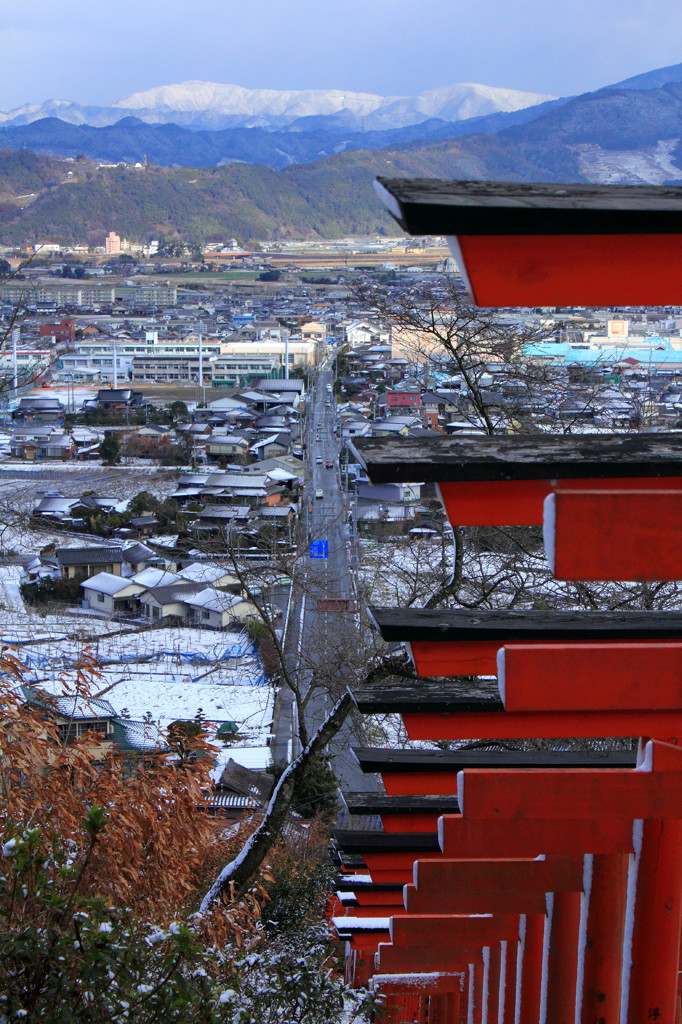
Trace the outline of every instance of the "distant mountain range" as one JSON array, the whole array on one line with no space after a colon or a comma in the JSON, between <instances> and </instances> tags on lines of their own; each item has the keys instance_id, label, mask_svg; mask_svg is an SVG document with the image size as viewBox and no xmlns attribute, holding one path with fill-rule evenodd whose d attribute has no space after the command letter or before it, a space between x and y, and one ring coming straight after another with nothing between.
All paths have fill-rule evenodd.
<instances>
[{"instance_id":1,"label":"distant mountain range","mask_svg":"<svg viewBox=\"0 0 682 1024\"><path fill-rule=\"evenodd\" d=\"M554 98L546 95L469 83L462 83L430 90L414 96L387 96L331 90L280 91L243 88L235 85L196 81L190 81L151 89L125 96L108 107L83 106L66 100L48 100L39 105L29 104L0 114L0 124L7 127L25 125L47 117L55 117L66 123L99 127L113 125L129 115L149 124L171 123L195 129L218 130L239 127L300 130L359 131L392 130L436 118L446 121L455 121L502 111L514 111Z\"/></svg>"},{"instance_id":2,"label":"distant mountain range","mask_svg":"<svg viewBox=\"0 0 682 1024\"><path fill-rule=\"evenodd\" d=\"M155 163L164 166L214 167L232 162L263 163L278 169L352 150L391 148L478 133L487 134L535 121L569 102L570 98L548 99L538 95L472 85L457 85L406 98L385 97L330 91L284 92L244 89L207 83L186 83L129 95L109 108L85 108L55 100L9 113L0 129L0 146L65 157L82 155L99 162ZM682 79L682 64L641 75L612 87L645 92ZM200 126L214 121L213 127Z\"/></svg>"},{"instance_id":3,"label":"distant mountain range","mask_svg":"<svg viewBox=\"0 0 682 1024\"><path fill-rule=\"evenodd\" d=\"M101 168L85 157L68 164L23 150L6 150L0 153L0 242L82 240L97 245L111 228L136 241L176 233L188 240L205 241L235 236L243 242L278 237L325 237L397 232L396 226L381 209L370 186L376 175L496 180L682 184L682 64L648 73L612 87L511 112L501 112L453 124L432 118L424 123L380 132L346 133L343 147L332 132L267 131L254 128L229 129L218 132L191 131L174 125L151 126L129 119L107 129L67 125L54 118L23 127L0 130L0 139L20 145L18 132L44 133L43 142L65 155L67 143L81 154L97 139L97 159L124 143L131 163L144 151L160 163L192 163L194 167ZM282 148L280 170L266 164L274 163L273 146ZM237 142L249 156L235 157ZM184 146L184 160L170 159ZM81 133L68 142L67 132Z\"/></svg>"}]
</instances>

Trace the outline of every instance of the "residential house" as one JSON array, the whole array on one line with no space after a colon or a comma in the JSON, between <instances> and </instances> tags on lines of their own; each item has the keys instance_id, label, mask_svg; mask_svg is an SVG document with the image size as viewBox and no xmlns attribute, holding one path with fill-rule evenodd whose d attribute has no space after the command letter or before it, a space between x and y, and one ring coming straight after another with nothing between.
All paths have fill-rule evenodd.
<instances>
[{"instance_id":1,"label":"residential house","mask_svg":"<svg viewBox=\"0 0 682 1024\"><path fill-rule=\"evenodd\" d=\"M127 525L129 535L134 535L139 538L144 537L150 537L156 530L159 524L158 519L152 515L142 515L131 518L128 522Z\"/></svg>"},{"instance_id":2,"label":"residential house","mask_svg":"<svg viewBox=\"0 0 682 1024\"><path fill-rule=\"evenodd\" d=\"M95 407L110 410L115 410L135 408L141 407L144 402L144 397L141 392L136 392L129 388L110 388L99 390L94 401ZM91 402L86 402L83 407L92 407Z\"/></svg>"},{"instance_id":3,"label":"residential house","mask_svg":"<svg viewBox=\"0 0 682 1024\"><path fill-rule=\"evenodd\" d=\"M396 411L401 412L408 410L413 410L418 411L421 407L421 394L419 391L397 390L385 392L385 401L389 413Z\"/></svg>"},{"instance_id":4,"label":"residential house","mask_svg":"<svg viewBox=\"0 0 682 1024\"><path fill-rule=\"evenodd\" d=\"M232 590L241 586L238 577L224 567L206 562L193 562L186 566L178 569L178 576L182 579L193 583L197 583L223 590Z\"/></svg>"},{"instance_id":5,"label":"residential house","mask_svg":"<svg viewBox=\"0 0 682 1024\"><path fill-rule=\"evenodd\" d=\"M450 419L457 415L459 411L456 403L451 396L441 392L429 391L423 391L421 394L421 408L425 419L430 427L436 428L443 423L446 419Z\"/></svg>"},{"instance_id":6,"label":"residential house","mask_svg":"<svg viewBox=\"0 0 682 1024\"><path fill-rule=\"evenodd\" d=\"M144 570L149 564L157 561L157 557L152 549L143 544L139 543L125 548L123 554L126 572L131 573L137 573Z\"/></svg>"},{"instance_id":7,"label":"residential house","mask_svg":"<svg viewBox=\"0 0 682 1024\"><path fill-rule=\"evenodd\" d=\"M289 444L290 436L281 432L273 434L252 444L250 450L256 457L260 461L281 455L285 455L289 450Z\"/></svg>"},{"instance_id":8,"label":"residential house","mask_svg":"<svg viewBox=\"0 0 682 1024\"><path fill-rule=\"evenodd\" d=\"M187 598L201 592L205 588L203 584L178 582L167 586L152 587L140 596L139 600L142 607L142 614L153 621L168 617L184 619L188 616Z\"/></svg>"},{"instance_id":9,"label":"residential house","mask_svg":"<svg viewBox=\"0 0 682 1024\"><path fill-rule=\"evenodd\" d=\"M241 627L251 619L257 619L259 614L257 607L244 597L215 590L210 587L183 598L188 610L187 617L191 623L215 629L225 629Z\"/></svg>"},{"instance_id":10,"label":"residential house","mask_svg":"<svg viewBox=\"0 0 682 1024\"><path fill-rule=\"evenodd\" d=\"M249 442L245 437L234 434L223 433L214 430L207 442L207 452L209 457L234 457L242 459L248 456L249 450Z\"/></svg>"},{"instance_id":11,"label":"residential house","mask_svg":"<svg viewBox=\"0 0 682 1024\"><path fill-rule=\"evenodd\" d=\"M12 414L12 418L18 422L27 423L42 423L55 425L63 422L64 408L58 398L44 397L25 397L21 398L18 406Z\"/></svg>"},{"instance_id":12,"label":"residential house","mask_svg":"<svg viewBox=\"0 0 682 1024\"><path fill-rule=\"evenodd\" d=\"M34 686L23 686L22 690L27 702L37 708L41 714L57 728L59 739L66 745L86 736L96 738L97 742L92 754L95 758L103 756L114 746L124 752L139 755L152 753L161 749L157 726L121 718L109 702L100 698L87 697L77 694L54 696Z\"/></svg>"},{"instance_id":13,"label":"residential house","mask_svg":"<svg viewBox=\"0 0 682 1024\"><path fill-rule=\"evenodd\" d=\"M136 597L143 592L144 588L130 579L107 572L100 572L95 575L83 581L80 585L84 592L83 604L95 611L108 615L127 615L137 613L139 608Z\"/></svg>"},{"instance_id":14,"label":"residential house","mask_svg":"<svg viewBox=\"0 0 682 1024\"><path fill-rule=\"evenodd\" d=\"M101 572L105 572L121 577L124 560L123 548L119 547L94 547L56 549L55 553L62 577L66 579L89 578Z\"/></svg>"}]
</instances>

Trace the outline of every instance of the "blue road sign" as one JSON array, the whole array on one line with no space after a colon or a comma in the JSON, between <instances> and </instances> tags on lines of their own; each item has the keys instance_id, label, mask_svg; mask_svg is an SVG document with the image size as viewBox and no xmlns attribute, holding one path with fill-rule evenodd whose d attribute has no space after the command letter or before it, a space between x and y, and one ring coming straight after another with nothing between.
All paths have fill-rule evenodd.
<instances>
[{"instance_id":1,"label":"blue road sign","mask_svg":"<svg viewBox=\"0 0 682 1024\"><path fill-rule=\"evenodd\" d=\"M321 558L325 559L328 558L329 548L329 544L327 540L315 540L310 543L309 548L310 558Z\"/></svg>"}]
</instances>

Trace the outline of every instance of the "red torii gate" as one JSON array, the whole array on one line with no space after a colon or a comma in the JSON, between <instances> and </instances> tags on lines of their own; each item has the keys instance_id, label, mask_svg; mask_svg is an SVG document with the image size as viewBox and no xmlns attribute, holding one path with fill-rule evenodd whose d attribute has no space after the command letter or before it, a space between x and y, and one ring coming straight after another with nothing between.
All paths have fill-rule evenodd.
<instances>
[{"instance_id":1,"label":"red torii gate","mask_svg":"<svg viewBox=\"0 0 682 1024\"><path fill-rule=\"evenodd\" d=\"M410 963L423 975L430 964L467 963L468 991L462 1004L477 1024L486 1017L492 984L492 1009L500 1022L564 1024L579 1001L578 1017L585 1022L644 1024L644 1020L674 1021L680 934L682 842L682 793L679 749L656 741L637 769L466 769L459 778L459 815L442 817L438 833L444 858L418 862L405 896L408 911L421 905L422 913L391 917L391 947L379 942L379 970L392 963L394 977ZM652 435L648 438L517 439L446 439L424 476L417 457L403 448L397 468L385 470L397 447L384 444L384 459L367 466L372 481L436 479L451 522L457 525L541 524L544 510L546 550L559 575L584 572L589 579L677 579L682 574L675 560L666 559L666 546L675 532L652 538L645 509L658 496L677 520L682 506L679 436ZM498 675L501 702L468 696L447 700L432 687L418 708L413 694L393 695L393 710L401 710L409 735L419 739L635 735L682 736L682 702L679 698L680 633L658 632L661 616L649 616L649 635L597 636L589 628L575 636L414 641L411 652L420 675ZM634 222L654 236L638 238L639 253L661 241L656 229L671 232L663 244L682 252L682 190L660 202L661 192L640 189L634 201L607 189L581 206L580 189L541 186L517 203L508 186L478 186L488 197L478 208L469 187L400 181L381 185L391 194L391 211L407 227L413 217L448 216L467 260L488 252L486 267L472 286L478 301L522 302L619 301L614 295L624 282L628 301L660 302L677 284L667 275L632 276L633 247L628 247L626 274L614 234L632 232ZM519 873L533 839L540 844L537 856L566 855L572 837L583 856L582 893L548 891L547 916L529 912L510 916L518 923L520 942L507 929L508 914L496 908L490 919L458 914L456 884L447 889L449 846L480 826L506 826ZM618 546L620 557L586 557L582 549L594 546L599 509L605 509L622 537L629 509L637 537ZM588 249L595 266L585 280L567 258L576 247L575 225L594 222L613 263L606 274L593 238ZM501 864L493 835L488 835L479 880L491 905L510 891L493 883ZM502 982L509 943L524 950L513 1009L507 986L500 984L495 1003L495 972ZM511 258L498 265L490 258L491 240L496 251L535 254L531 290ZM438 896L440 886L446 912L436 915L423 912ZM425 1008L430 1022L442 1018L443 1004L436 1003ZM538 244L537 227L542 235L562 234L561 243ZM640 557L645 543L652 544L653 567ZM578 521L577 539L567 539L567 524ZM562 945L550 942L559 920ZM361 451L378 450L376 442L360 442ZM665 930L664 948L650 937ZM501 226L506 238L493 237L492 225ZM465 946L466 935L479 937L476 947ZM488 226L475 227L482 207ZM581 830L601 825L599 838ZM531 234L531 248L515 237ZM473 284L477 269L466 265ZM649 298L632 298L640 288ZM364 858L372 874L371 853Z\"/></svg>"}]
</instances>

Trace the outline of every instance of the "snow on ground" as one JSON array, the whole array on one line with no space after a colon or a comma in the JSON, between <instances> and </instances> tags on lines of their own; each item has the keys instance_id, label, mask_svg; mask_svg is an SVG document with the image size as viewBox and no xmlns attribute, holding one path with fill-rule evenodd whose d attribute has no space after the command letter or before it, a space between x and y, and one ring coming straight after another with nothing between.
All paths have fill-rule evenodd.
<instances>
[{"instance_id":1,"label":"snow on ground","mask_svg":"<svg viewBox=\"0 0 682 1024\"><path fill-rule=\"evenodd\" d=\"M146 718L163 729L176 719L193 719L200 711L209 723L236 722L239 728L237 741L242 746L259 748L266 745L272 728L274 694L247 633L225 632L180 627L153 629L140 626L139 631L128 635L113 635L135 628L135 623L116 623L72 609L56 614L42 616L32 608L24 609L19 590L20 566L0 566L0 601L6 608L2 613L2 642L17 645L16 656L27 666L27 679L58 695L71 685L74 667L85 646L102 666L90 689L92 696L102 695L121 714L138 721Z\"/></svg>"},{"instance_id":2,"label":"snow on ground","mask_svg":"<svg viewBox=\"0 0 682 1024\"><path fill-rule=\"evenodd\" d=\"M0 548L22 554L38 552L50 542L59 547L84 544L82 537L75 541L67 534L55 529L46 521L44 527L28 526L29 516L42 496L49 493L78 498L89 491L101 496L113 497L125 503L142 491L148 491L161 500L169 496L177 489L177 473L173 470L158 469L148 466L105 467L100 465L77 463L51 464L17 463L1 463L0 468ZM103 542L102 538L92 537L92 543Z\"/></svg>"},{"instance_id":3,"label":"snow on ground","mask_svg":"<svg viewBox=\"0 0 682 1024\"><path fill-rule=\"evenodd\" d=\"M51 384L49 388L36 387L26 392L26 397L55 398L66 408L70 407L79 410L84 401L96 398L99 387L81 386Z\"/></svg>"},{"instance_id":4,"label":"snow on ground","mask_svg":"<svg viewBox=\"0 0 682 1024\"><path fill-rule=\"evenodd\" d=\"M271 730L273 713L272 690L269 686L220 685L209 681L193 683L189 676L165 674L147 674L137 671L128 675L106 671L100 682L106 686L114 684L105 696L119 711L127 710L127 717L139 721L148 716L164 730L173 720L193 720L200 712L209 723L236 722L239 726L239 740L250 745L262 746Z\"/></svg>"},{"instance_id":5,"label":"snow on ground","mask_svg":"<svg viewBox=\"0 0 682 1024\"><path fill-rule=\"evenodd\" d=\"M4 612L12 612L21 614L25 612L24 604L19 588L24 574L22 568L17 565L5 565L0 567L0 609Z\"/></svg>"},{"instance_id":6,"label":"snow on ground","mask_svg":"<svg viewBox=\"0 0 682 1024\"><path fill-rule=\"evenodd\" d=\"M446 538L444 545L439 538L420 536L400 538L383 543L363 538L360 545L360 563L367 604L404 606L408 604L421 605L451 577L453 564L453 546L450 538Z\"/></svg>"}]
</instances>

